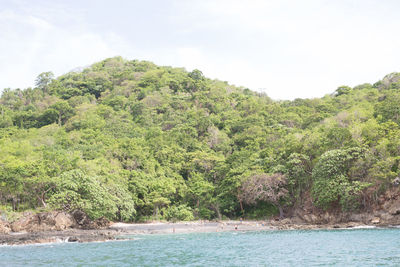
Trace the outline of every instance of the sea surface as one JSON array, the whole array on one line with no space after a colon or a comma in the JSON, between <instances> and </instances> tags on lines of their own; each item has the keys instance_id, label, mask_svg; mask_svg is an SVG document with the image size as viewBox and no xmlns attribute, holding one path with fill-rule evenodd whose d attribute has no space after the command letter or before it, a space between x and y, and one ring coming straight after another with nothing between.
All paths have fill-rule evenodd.
<instances>
[{"instance_id":1,"label":"sea surface","mask_svg":"<svg viewBox=\"0 0 400 267\"><path fill-rule=\"evenodd\" d=\"M64 243L37 245L9 246L0 246L0 266L400 266L400 229L353 229L351 230L303 230L245 232L203 233L152 235L133 236L134 240L91 243Z\"/></svg>"}]
</instances>

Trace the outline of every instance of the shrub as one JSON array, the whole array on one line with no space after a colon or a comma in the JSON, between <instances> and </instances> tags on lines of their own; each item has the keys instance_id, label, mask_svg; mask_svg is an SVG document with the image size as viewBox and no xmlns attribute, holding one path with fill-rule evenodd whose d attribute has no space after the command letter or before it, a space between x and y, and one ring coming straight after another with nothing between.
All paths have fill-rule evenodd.
<instances>
[{"instance_id":1,"label":"shrub","mask_svg":"<svg viewBox=\"0 0 400 267\"><path fill-rule=\"evenodd\" d=\"M166 219L172 221L190 221L194 219L193 213L191 208L186 206L187 205L181 205L177 206L173 206L166 210Z\"/></svg>"}]
</instances>

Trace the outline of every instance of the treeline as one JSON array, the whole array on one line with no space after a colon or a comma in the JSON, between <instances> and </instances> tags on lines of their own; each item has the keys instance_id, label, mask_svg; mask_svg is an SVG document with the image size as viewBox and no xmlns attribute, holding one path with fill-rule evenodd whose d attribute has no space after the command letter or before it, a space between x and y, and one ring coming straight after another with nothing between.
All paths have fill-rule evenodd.
<instances>
[{"instance_id":1,"label":"treeline","mask_svg":"<svg viewBox=\"0 0 400 267\"><path fill-rule=\"evenodd\" d=\"M0 209L4 211L21 211L32 209L82 210L93 218L106 217L112 220L129 221L155 219L178 220L207 219L245 216L249 218L259 218L277 214L283 216L286 208L301 206L306 201L311 201L316 208L324 210L330 209L351 211L370 208L389 187L399 174L400 150L400 74L391 73L375 84L363 84L355 87L341 86L332 94L319 99L297 99L293 101L273 101L266 95L230 85L226 82L205 78L199 70L188 72L181 68L161 67L146 61L129 61L116 57L99 62L79 72L71 72L57 78L50 72L39 74L35 88L19 89L4 89L0 99Z\"/></svg>"}]
</instances>

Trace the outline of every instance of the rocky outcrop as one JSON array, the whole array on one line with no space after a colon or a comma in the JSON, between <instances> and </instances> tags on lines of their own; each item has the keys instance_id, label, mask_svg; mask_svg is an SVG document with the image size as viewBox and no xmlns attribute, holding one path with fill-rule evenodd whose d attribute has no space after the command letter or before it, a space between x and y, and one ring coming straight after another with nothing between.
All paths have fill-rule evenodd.
<instances>
[{"instance_id":1,"label":"rocky outcrop","mask_svg":"<svg viewBox=\"0 0 400 267\"><path fill-rule=\"evenodd\" d=\"M24 244L45 243L51 243L74 242L89 242L100 241L115 240L116 236L120 234L120 232L113 230L86 230L71 229L63 231L56 231L34 232L30 232L14 234L0 234L0 245L8 244L9 245L20 245Z\"/></svg>"},{"instance_id":2,"label":"rocky outcrop","mask_svg":"<svg viewBox=\"0 0 400 267\"><path fill-rule=\"evenodd\" d=\"M102 218L92 221L85 213L78 211L71 214L59 211L36 213L29 212L23 213L19 219L11 223L6 222L0 219L0 244L22 244L41 243L64 242L86 242L99 241L114 240L118 231L108 230L102 228L108 228L111 222L106 219Z\"/></svg>"},{"instance_id":3,"label":"rocky outcrop","mask_svg":"<svg viewBox=\"0 0 400 267\"><path fill-rule=\"evenodd\" d=\"M57 211L53 211L51 212L47 212L37 213L27 212L23 214L19 219L10 224L4 222L0 222L0 233L15 232L31 232L54 231L60 231L69 229L73 228L84 229L102 229L106 228L110 225L110 221L104 218L100 218L94 221L89 218L84 212L80 211L76 211L71 214L65 212Z\"/></svg>"},{"instance_id":4,"label":"rocky outcrop","mask_svg":"<svg viewBox=\"0 0 400 267\"><path fill-rule=\"evenodd\" d=\"M292 222L296 224L302 224L323 225L327 226L332 225L345 225L353 223L362 225L383 226L400 225L400 186L394 186L389 189L377 199L377 201L369 203L368 209L363 212L344 212L339 209L331 210L329 212L318 209L314 206L311 200L311 196L307 195L304 196L304 201L302 205L287 211ZM400 176L398 179L400 185Z\"/></svg>"},{"instance_id":5,"label":"rocky outcrop","mask_svg":"<svg viewBox=\"0 0 400 267\"><path fill-rule=\"evenodd\" d=\"M333 212L335 213L323 212L309 213L303 210L296 210L291 218L290 217L291 221L297 224L325 225L346 224L353 223L367 225L387 226L392 225L400 225L400 202L395 202L394 204L389 206L385 209L381 209L373 212L356 213L346 212Z\"/></svg>"},{"instance_id":6,"label":"rocky outcrop","mask_svg":"<svg viewBox=\"0 0 400 267\"><path fill-rule=\"evenodd\" d=\"M24 231L28 232L51 231L58 231L65 230L71 228L76 227L76 222L72 215L67 213L63 212L52 211L54 212L46 212L34 214L32 213L26 213L19 219L11 224L11 228L13 232L19 232Z\"/></svg>"},{"instance_id":7,"label":"rocky outcrop","mask_svg":"<svg viewBox=\"0 0 400 267\"><path fill-rule=\"evenodd\" d=\"M77 210L73 212L72 215L76 222L78 227L82 229L89 229L89 225L91 224L91 220L90 219L87 215L87 214L82 211L78 210Z\"/></svg>"},{"instance_id":8,"label":"rocky outcrop","mask_svg":"<svg viewBox=\"0 0 400 267\"><path fill-rule=\"evenodd\" d=\"M392 201L387 204L386 207L389 213L389 214L394 215L399 215L400 213L400 200L394 200L396 201Z\"/></svg>"},{"instance_id":9,"label":"rocky outcrop","mask_svg":"<svg viewBox=\"0 0 400 267\"><path fill-rule=\"evenodd\" d=\"M101 217L91 222L90 229L104 229L108 228L111 224L111 222L107 219L103 217Z\"/></svg>"},{"instance_id":10,"label":"rocky outcrop","mask_svg":"<svg viewBox=\"0 0 400 267\"><path fill-rule=\"evenodd\" d=\"M379 217L374 217L371 221L372 224L379 224L381 220Z\"/></svg>"},{"instance_id":11,"label":"rocky outcrop","mask_svg":"<svg viewBox=\"0 0 400 267\"><path fill-rule=\"evenodd\" d=\"M0 219L0 234L5 234L10 232L11 230L11 229L8 222L6 222Z\"/></svg>"},{"instance_id":12,"label":"rocky outcrop","mask_svg":"<svg viewBox=\"0 0 400 267\"><path fill-rule=\"evenodd\" d=\"M84 212L77 210L72 213L72 215L76 222L79 228L84 229L103 229L108 228L111 224L111 222L107 219L103 217L99 218L95 220L91 220Z\"/></svg>"}]
</instances>

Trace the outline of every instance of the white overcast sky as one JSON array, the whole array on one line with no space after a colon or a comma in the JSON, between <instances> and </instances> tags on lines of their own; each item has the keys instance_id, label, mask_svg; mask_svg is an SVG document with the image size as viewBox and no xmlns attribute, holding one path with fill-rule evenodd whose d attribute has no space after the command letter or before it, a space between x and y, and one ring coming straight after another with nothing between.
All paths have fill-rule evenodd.
<instances>
[{"instance_id":1,"label":"white overcast sky","mask_svg":"<svg viewBox=\"0 0 400 267\"><path fill-rule=\"evenodd\" d=\"M274 99L286 99L319 97L332 92L340 85L354 86L365 82L374 83L388 73L400 71L400 1L380 0L275 0L254 1L218 0L115 0L111 1L101 0L0 0L0 88L24 88L33 85L37 75L45 71L52 71L58 76L77 67L87 66L105 58L119 55L127 59L150 60L157 64L178 67L184 67L188 70L199 69L208 77L223 80L235 85L265 92Z\"/></svg>"}]
</instances>

